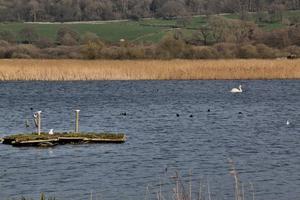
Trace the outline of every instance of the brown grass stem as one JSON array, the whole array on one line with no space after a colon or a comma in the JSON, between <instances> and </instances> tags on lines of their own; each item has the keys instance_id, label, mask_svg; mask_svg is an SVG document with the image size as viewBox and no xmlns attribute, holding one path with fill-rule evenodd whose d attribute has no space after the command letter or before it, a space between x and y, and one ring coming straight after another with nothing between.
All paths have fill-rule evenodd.
<instances>
[{"instance_id":1,"label":"brown grass stem","mask_svg":"<svg viewBox=\"0 0 300 200\"><path fill-rule=\"evenodd\" d=\"M238 59L232 60L121 60L70 60L25 60L11 59L9 60L0 60L0 81L13 81L22 80L29 81L33 80L54 81L91 80L193 80L198 79L202 80L227 79L300 79L300 59L292 60L262 60L256 59L242 60Z\"/></svg>"}]
</instances>

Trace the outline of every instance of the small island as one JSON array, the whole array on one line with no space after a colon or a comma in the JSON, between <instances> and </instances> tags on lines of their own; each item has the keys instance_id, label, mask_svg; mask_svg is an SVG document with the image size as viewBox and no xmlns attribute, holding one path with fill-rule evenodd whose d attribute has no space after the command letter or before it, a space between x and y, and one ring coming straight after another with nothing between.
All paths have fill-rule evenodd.
<instances>
[{"instance_id":1,"label":"small island","mask_svg":"<svg viewBox=\"0 0 300 200\"><path fill-rule=\"evenodd\" d=\"M124 143L127 139L125 134L102 133L70 133L64 132L66 133L53 133L55 134L44 133L36 134L38 133L24 134L18 134L4 137L1 142L4 144L20 147L32 146L35 147L51 147L56 145L75 144L99 143Z\"/></svg>"}]
</instances>

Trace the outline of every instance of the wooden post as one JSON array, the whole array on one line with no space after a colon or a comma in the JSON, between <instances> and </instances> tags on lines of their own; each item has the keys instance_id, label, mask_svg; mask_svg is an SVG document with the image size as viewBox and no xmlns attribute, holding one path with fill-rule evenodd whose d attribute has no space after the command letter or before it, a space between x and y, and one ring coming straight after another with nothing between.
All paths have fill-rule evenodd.
<instances>
[{"instance_id":1,"label":"wooden post","mask_svg":"<svg viewBox=\"0 0 300 200\"><path fill-rule=\"evenodd\" d=\"M38 135L42 134L41 133L41 112L43 111L38 111L37 114L38 130Z\"/></svg>"},{"instance_id":2,"label":"wooden post","mask_svg":"<svg viewBox=\"0 0 300 200\"><path fill-rule=\"evenodd\" d=\"M79 114L80 110L75 110L76 115L75 128L75 133L79 133Z\"/></svg>"}]
</instances>

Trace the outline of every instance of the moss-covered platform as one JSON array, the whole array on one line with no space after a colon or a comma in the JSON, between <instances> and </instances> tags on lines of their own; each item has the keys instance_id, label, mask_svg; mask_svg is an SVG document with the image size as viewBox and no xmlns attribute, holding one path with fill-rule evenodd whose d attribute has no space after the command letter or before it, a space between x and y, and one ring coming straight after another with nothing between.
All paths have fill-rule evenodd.
<instances>
[{"instance_id":1,"label":"moss-covered platform","mask_svg":"<svg viewBox=\"0 0 300 200\"><path fill-rule=\"evenodd\" d=\"M2 139L2 143L15 146L29 146L44 147L48 147L57 145L72 144L76 144L97 143L124 143L126 140L126 135L124 134L99 133L55 133L51 135L47 133L42 133L39 135L35 133L30 134L22 134L7 136Z\"/></svg>"}]
</instances>

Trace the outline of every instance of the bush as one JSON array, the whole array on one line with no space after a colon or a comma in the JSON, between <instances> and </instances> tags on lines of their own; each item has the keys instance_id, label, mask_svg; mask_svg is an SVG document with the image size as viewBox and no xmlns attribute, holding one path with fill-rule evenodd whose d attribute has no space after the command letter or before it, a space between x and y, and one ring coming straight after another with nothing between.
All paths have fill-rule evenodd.
<instances>
[{"instance_id":1,"label":"bush","mask_svg":"<svg viewBox=\"0 0 300 200\"><path fill-rule=\"evenodd\" d=\"M127 54L129 59L141 59L145 58L145 51L143 47L131 47L127 48Z\"/></svg>"},{"instance_id":2,"label":"bush","mask_svg":"<svg viewBox=\"0 0 300 200\"><path fill-rule=\"evenodd\" d=\"M102 55L104 58L111 59L121 59L122 56L121 55L122 53L120 49L121 47L112 46L110 47L104 48L102 51Z\"/></svg>"},{"instance_id":3,"label":"bush","mask_svg":"<svg viewBox=\"0 0 300 200\"><path fill-rule=\"evenodd\" d=\"M102 58L111 59L141 59L146 58L145 53L145 49L142 47L137 46L127 47L120 47L115 46L111 47L105 48L101 51L102 55Z\"/></svg>"},{"instance_id":4,"label":"bush","mask_svg":"<svg viewBox=\"0 0 300 200\"><path fill-rule=\"evenodd\" d=\"M33 45L29 44L20 44L22 45L17 45L13 50L12 58L40 58L40 49Z\"/></svg>"},{"instance_id":5,"label":"bush","mask_svg":"<svg viewBox=\"0 0 300 200\"><path fill-rule=\"evenodd\" d=\"M243 45L239 48L238 49L238 57L241 58L246 58L244 59L252 58L256 58L258 54L257 53L256 47L250 44L245 44L247 45Z\"/></svg>"},{"instance_id":6,"label":"bush","mask_svg":"<svg viewBox=\"0 0 300 200\"><path fill-rule=\"evenodd\" d=\"M300 58L300 47L298 46L291 46L287 47L284 51L289 55L294 55L298 58Z\"/></svg>"},{"instance_id":7,"label":"bush","mask_svg":"<svg viewBox=\"0 0 300 200\"><path fill-rule=\"evenodd\" d=\"M64 45L77 45L79 43L80 39L80 38L79 34L75 31L67 27L63 27L58 30L56 40L59 44Z\"/></svg>"},{"instance_id":8,"label":"bush","mask_svg":"<svg viewBox=\"0 0 300 200\"><path fill-rule=\"evenodd\" d=\"M80 54L81 47L79 46L58 46L56 47L43 49L41 53L45 58L54 59L82 59L83 57L81 53Z\"/></svg>"},{"instance_id":9,"label":"bush","mask_svg":"<svg viewBox=\"0 0 300 200\"><path fill-rule=\"evenodd\" d=\"M13 53L14 53L14 47L12 46L9 46L5 47L1 47L0 52L1 56L0 54L1 58L5 58L7 59L11 58Z\"/></svg>"},{"instance_id":10,"label":"bush","mask_svg":"<svg viewBox=\"0 0 300 200\"><path fill-rule=\"evenodd\" d=\"M182 58L183 56L186 45L186 43L181 39L175 39L173 35L171 34L167 34L159 43L157 46L156 51L158 57L161 58L165 59L178 58Z\"/></svg>"},{"instance_id":11,"label":"bush","mask_svg":"<svg viewBox=\"0 0 300 200\"><path fill-rule=\"evenodd\" d=\"M300 46L300 25L295 26L291 27L288 31L288 35L290 40L290 42L292 45L296 45Z\"/></svg>"},{"instance_id":12,"label":"bush","mask_svg":"<svg viewBox=\"0 0 300 200\"><path fill-rule=\"evenodd\" d=\"M78 45L78 42L71 34L67 33L60 39L60 44L62 45L69 46L73 46Z\"/></svg>"},{"instance_id":13,"label":"bush","mask_svg":"<svg viewBox=\"0 0 300 200\"><path fill-rule=\"evenodd\" d=\"M31 59L32 57L30 55L23 53L14 52L11 57L11 58L18 59Z\"/></svg>"},{"instance_id":14,"label":"bush","mask_svg":"<svg viewBox=\"0 0 300 200\"><path fill-rule=\"evenodd\" d=\"M166 19L170 19L181 16L185 16L187 12L186 11L183 3L179 1L171 0L170 1L166 1L158 11L157 15Z\"/></svg>"},{"instance_id":15,"label":"bush","mask_svg":"<svg viewBox=\"0 0 300 200\"><path fill-rule=\"evenodd\" d=\"M5 58L6 53L6 49L5 48L0 46L0 59Z\"/></svg>"},{"instance_id":16,"label":"bush","mask_svg":"<svg viewBox=\"0 0 300 200\"><path fill-rule=\"evenodd\" d=\"M81 52L84 58L91 59L101 58L101 51L105 46L105 44L101 41L99 39L95 41L90 41L85 45L82 48Z\"/></svg>"},{"instance_id":17,"label":"bush","mask_svg":"<svg viewBox=\"0 0 300 200\"><path fill-rule=\"evenodd\" d=\"M0 41L0 47L8 47L10 45L7 41L1 40Z\"/></svg>"},{"instance_id":18,"label":"bush","mask_svg":"<svg viewBox=\"0 0 300 200\"><path fill-rule=\"evenodd\" d=\"M2 40L6 41L10 43L16 42L16 38L14 33L11 31L7 30L3 30L1 31L0 32L0 40Z\"/></svg>"},{"instance_id":19,"label":"bush","mask_svg":"<svg viewBox=\"0 0 300 200\"><path fill-rule=\"evenodd\" d=\"M99 40L99 36L98 38L97 34L89 32L85 32L87 33L83 33L85 34L83 35L81 40L83 44L88 44L90 42L94 42Z\"/></svg>"},{"instance_id":20,"label":"bush","mask_svg":"<svg viewBox=\"0 0 300 200\"><path fill-rule=\"evenodd\" d=\"M289 16L288 19L290 21L290 25L296 25L300 23L300 19L298 15L291 15L293 16Z\"/></svg>"},{"instance_id":21,"label":"bush","mask_svg":"<svg viewBox=\"0 0 300 200\"><path fill-rule=\"evenodd\" d=\"M269 23L271 21L270 16L268 13L261 11L259 11L255 13L255 16L256 22L264 22Z\"/></svg>"},{"instance_id":22,"label":"bush","mask_svg":"<svg viewBox=\"0 0 300 200\"><path fill-rule=\"evenodd\" d=\"M39 39L33 44L40 48L46 48L53 47L54 45L53 41L47 38L41 38Z\"/></svg>"},{"instance_id":23,"label":"bush","mask_svg":"<svg viewBox=\"0 0 300 200\"><path fill-rule=\"evenodd\" d=\"M269 47L264 44L257 44L256 47L257 54L257 58L273 58L282 57L277 49L274 49Z\"/></svg>"},{"instance_id":24,"label":"bush","mask_svg":"<svg viewBox=\"0 0 300 200\"><path fill-rule=\"evenodd\" d=\"M28 26L24 27L24 28L20 30L19 35L20 38L22 43L27 44L31 44L39 39L39 35L34 27L30 26Z\"/></svg>"},{"instance_id":25,"label":"bush","mask_svg":"<svg viewBox=\"0 0 300 200\"><path fill-rule=\"evenodd\" d=\"M284 48L288 46L289 46L290 42L289 34L287 29L281 29L279 30L275 30L271 32L262 32L261 35L258 36L258 42L261 43L265 44L270 47L279 48Z\"/></svg>"},{"instance_id":26,"label":"bush","mask_svg":"<svg viewBox=\"0 0 300 200\"><path fill-rule=\"evenodd\" d=\"M237 54L237 48L236 44L232 43L218 43L213 46L216 51L217 51L220 58L235 58Z\"/></svg>"},{"instance_id":27,"label":"bush","mask_svg":"<svg viewBox=\"0 0 300 200\"><path fill-rule=\"evenodd\" d=\"M189 46L191 47L187 48L186 54L186 58L193 59L215 59L219 57L218 54L218 53L214 48L207 46Z\"/></svg>"},{"instance_id":28,"label":"bush","mask_svg":"<svg viewBox=\"0 0 300 200\"><path fill-rule=\"evenodd\" d=\"M144 46L144 50L145 58L150 58L148 59L153 58L155 57L156 47L153 45L149 46Z\"/></svg>"}]
</instances>

